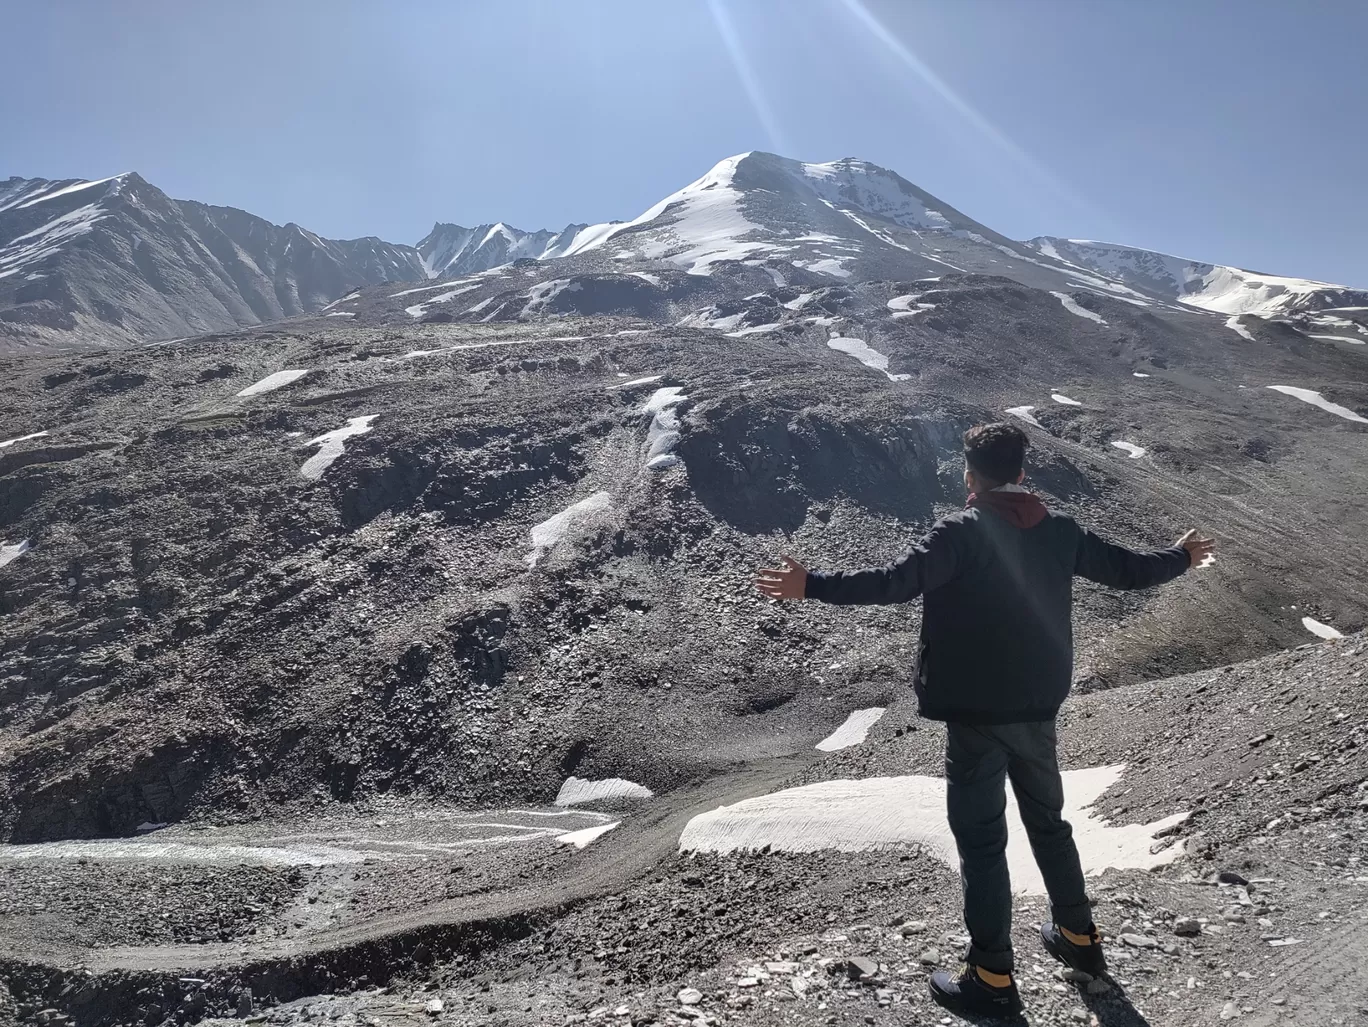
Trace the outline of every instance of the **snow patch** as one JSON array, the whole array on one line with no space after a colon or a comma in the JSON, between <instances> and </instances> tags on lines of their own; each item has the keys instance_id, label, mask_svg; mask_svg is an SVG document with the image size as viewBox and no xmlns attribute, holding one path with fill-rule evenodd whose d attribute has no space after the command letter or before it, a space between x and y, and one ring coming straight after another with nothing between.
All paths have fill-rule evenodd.
<instances>
[{"instance_id":1,"label":"snow patch","mask_svg":"<svg viewBox=\"0 0 1368 1027\"><path fill-rule=\"evenodd\" d=\"M661 279L656 275L644 272L631 272L632 276L637 277L645 281L649 284L657 288L664 288Z\"/></svg>"},{"instance_id":2,"label":"snow patch","mask_svg":"<svg viewBox=\"0 0 1368 1027\"><path fill-rule=\"evenodd\" d=\"M300 473L305 479L319 480L328 467L345 452L345 441L350 437L372 431L372 423L379 415L364 415L350 418L345 426L311 439L306 445L320 445L318 453L308 459L300 469Z\"/></svg>"},{"instance_id":3,"label":"snow patch","mask_svg":"<svg viewBox=\"0 0 1368 1027\"><path fill-rule=\"evenodd\" d=\"M15 444L50 435L47 429L4 441L0 441L0 450L15 445Z\"/></svg>"},{"instance_id":4,"label":"snow patch","mask_svg":"<svg viewBox=\"0 0 1368 1027\"><path fill-rule=\"evenodd\" d=\"M959 865L956 847L946 819L946 790L943 778L913 775L815 783L753 798L695 816L681 832L680 850L720 852L771 850L801 852L828 850L859 852L904 845L918 845L953 869ZM1174 861L1184 852L1182 841L1156 852L1150 851L1157 836L1187 819L1186 811L1152 823L1113 826L1089 808L1123 775L1124 764L1063 772L1064 815L1071 823L1085 874L1095 875L1107 869L1148 869ZM1006 799L1009 836L1007 857L1015 894L1043 895L1047 892L1022 827L1014 796L1008 787Z\"/></svg>"},{"instance_id":5,"label":"snow patch","mask_svg":"<svg viewBox=\"0 0 1368 1027\"><path fill-rule=\"evenodd\" d=\"M360 298L360 291L356 291L333 301L321 308L325 311L329 310L340 303L347 302Z\"/></svg>"},{"instance_id":6,"label":"snow patch","mask_svg":"<svg viewBox=\"0 0 1368 1027\"><path fill-rule=\"evenodd\" d=\"M580 524L593 518L595 514L611 509L612 505L611 496L605 491L599 491L574 504L530 529L530 536L534 549L524 559L529 568L535 567L548 550L568 537Z\"/></svg>"},{"instance_id":7,"label":"snow patch","mask_svg":"<svg viewBox=\"0 0 1368 1027\"><path fill-rule=\"evenodd\" d=\"M664 387L656 390L644 406L641 412L653 416L647 434L646 468L653 470L663 470L677 465L682 462L674 451L679 439L679 418L673 407L690 397L683 394L681 387Z\"/></svg>"},{"instance_id":8,"label":"snow patch","mask_svg":"<svg viewBox=\"0 0 1368 1027\"><path fill-rule=\"evenodd\" d=\"M353 318L357 315L355 312L343 311L335 311L326 314L327 317L338 317Z\"/></svg>"},{"instance_id":9,"label":"snow patch","mask_svg":"<svg viewBox=\"0 0 1368 1027\"><path fill-rule=\"evenodd\" d=\"M529 298L523 312L526 316L543 310L558 296L563 292L575 292L582 291L583 287L582 283L569 279L557 279L540 283L530 289L528 294Z\"/></svg>"},{"instance_id":10,"label":"snow patch","mask_svg":"<svg viewBox=\"0 0 1368 1027\"><path fill-rule=\"evenodd\" d=\"M556 806L570 806L603 800L620 799L648 799L653 797L653 791L641 785L621 778L591 780L571 776L562 785L555 801Z\"/></svg>"},{"instance_id":11,"label":"snow patch","mask_svg":"<svg viewBox=\"0 0 1368 1027\"><path fill-rule=\"evenodd\" d=\"M864 742L870 729L886 712L885 708L869 708L853 711L839 727L815 746L819 751L829 752L841 750Z\"/></svg>"},{"instance_id":12,"label":"snow patch","mask_svg":"<svg viewBox=\"0 0 1368 1027\"><path fill-rule=\"evenodd\" d=\"M0 545L0 568L7 565L32 549L29 539L25 539L13 545Z\"/></svg>"},{"instance_id":13,"label":"snow patch","mask_svg":"<svg viewBox=\"0 0 1368 1027\"><path fill-rule=\"evenodd\" d=\"M1080 406L1084 405L1080 402L1060 393L1052 393L1051 397L1054 402L1064 405L1075 406Z\"/></svg>"},{"instance_id":14,"label":"snow patch","mask_svg":"<svg viewBox=\"0 0 1368 1027\"><path fill-rule=\"evenodd\" d=\"M850 258L846 257L837 258L828 256L815 260L793 260L794 265L817 273L821 273L843 278L851 278L852 272L846 269L844 265Z\"/></svg>"},{"instance_id":15,"label":"snow patch","mask_svg":"<svg viewBox=\"0 0 1368 1027\"><path fill-rule=\"evenodd\" d=\"M1005 409L1004 412L1039 427L1041 426L1039 421L1033 416L1032 412L1036 407L1033 405L1024 405Z\"/></svg>"},{"instance_id":16,"label":"snow patch","mask_svg":"<svg viewBox=\"0 0 1368 1027\"><path fill-rule=\"evenodd\" d=\"M248 397L276 390L294 382L308 373L308 369L289 369L276 372L248 386L237 393L237 397Z\"/></svg>"},{"instance_id":17,"label":"snow patch","mask_svg":"<svg viewBox=\"0 0 1368 1027\"><path fill-rule=\"evenodd\" d=\"M726 333L728 337L738 338L756 334L764 333L778 329L783 325L779 322L775 322L749 327Z\"/></svg>"},{"instance_id":18,"label":"snow patch","mask_svg":"<svg viewBox=\"0 0 1368 1027\"><path fill-rule=\"evenodd\" d=\"M608 389L613 390L627 388L652 383L660 380L664 377L663 373L639 378L628 381L614 383L607 386Z\"/></svg>"},{"instance_id":19,"label":"snow patch","mask_svg":"<svg viewBox=\"0 0 1368 1027\"><path fill-rule=\"evenodd\" d=\"M1051 291L1051 295L1057 298L1066 310L1080 317L1088 319L1100 324L1106 325L1107 323L1101 316L1080 306L1073 298L1066 293L1057 291Z\"/></svg>"},{"instance_id":20,"label":"snow patch","mask_svg":"<svg viewBox=\"0 0 1368 1027\"><path fill-rule=\"evenodd\" d=\"M1343 634L1333 627L1329 625L1316 620L1308 616L1303 616L1302 621L1303 626L1311 633L1323 639L1329 640L1343 638Z\"/></svg>"},{"instance_id":21,"label":"snow patch","mask_svg":"<svg viewBox=\"0 0 1368 1027\"><path fill-rule=\"evenodd\" d=\"M473 283L475 284L462 285L439 294L426 301L405 308L405 312L412 317L417 318L424 316L428 308L436 304L445 302L459 295L481 288L483 283Z\"/></svg>"},{"instance_id":22,"label":"snow patch","mask_svg":"<svg viewBox=\"0 0 1368 1027\"><path fill-rule=\"evenodd\" d=\"M1271 385L1267 388L1299 399L1345 419L1359 423L1368 424L1368 419L1345 407L1327 400L1317 391L1296 387L1280 385Z\"/></svg>"},{"instance_id":23,"label":"snow patch","mask_svg":"<svg viewBox=\"0 0 1368 1027\"><path fill-rule=\"evenodd\" d=\"M1323 334L1309 334L1310 338L1321 340L1330 341L1343 342L1356 345L1364 345L1364 341L1356 338L1343 336Z\"/></svg>"},{"instance_id":24,"label":"snow patch","mask_svg":"<svg viewBox=\"0 0 1368 1027\"><path fill-rule=\"evenodd\" d=\"M1146 455L1147 450L1145 448L1129 442L1123 441L1114 441L1110 444L1115 448L1125 451L1131 459L1138 459Z\"/></svg>"},{"instance_id":25,"label":"snow patch","mask_svg":"<svg viewBox=\"0 0 1368 1027\"><path fill-rule=\"evenodd\" d=\"M909 374L892 374L888 372L888 356L874 349L862 340L837 335L827 339L828 348L850 355L866 366L881 371L890 381L903 381L911 378Z\"/></svg>"},{"instance_id":26,"label":"snow patch","mask_svg":"<svg viewBox=\"0 0 1368 1027\"><path fill-rule=\"evenodd\" d=\"M1148 378L1152 376L1148 373L1140 372L1132 372L1133 377L1140 378Z\"/></svg>"},{"instance_id":27,"label":"snow patch","mask_svg":"<svg viewBox=\"0 0 1368 1027\"><path fill-rule=\"evenodd\" d=\"M557 835L555 840L559 843L572 845L578 849L582 849L603 835L619 826L620 822L613 822Z\"/></svg>"},{"instance_id":28,"label":"snow patch","mask_svg":"<svg viewBox=\"0 0 1368 1027\"><path fill-rule=\"evenodd\" d=\"M1252 342L1256 341L1254 337L1250 332L1240 321L1241 315L1235 314L1226 319L1225 325L1243 338Z\"/></svg>"}]
</instances>

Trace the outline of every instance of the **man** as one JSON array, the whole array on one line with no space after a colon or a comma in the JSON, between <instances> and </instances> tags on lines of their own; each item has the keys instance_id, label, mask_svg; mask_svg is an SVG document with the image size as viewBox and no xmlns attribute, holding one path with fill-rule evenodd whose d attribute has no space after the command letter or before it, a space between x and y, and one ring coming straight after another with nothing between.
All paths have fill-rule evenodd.
<instances>
[{"instance_id":1,"label":"man","mask_svg":"<svg viewBox=\"0 0 1368 1027\"><path fill-rule=\"evenodd\" d=\"M1214 542L1190 531L1170 548L1140 553L1109 542L1046 506L1022 485L1027 436L1013 424L997 423L971 428L964 436L966 508L938 520L922 543L888 566L855 571L810 572L786 555L783 569L762 569L756 582L761 592L774 599L815 599L834 604L892 604L925 597L915 684L921 717L947 722L946 770L948 819L960 856L965 918L971 940L964 968L957 976L937 971L930 980L931 997L948 1009L966 1015L1013 1016L1023 1008L1014 980L1004 778L1010 779L1030 843L1050 896L1052 922L1040 926L1044 947L1064 964L1097 976L1106 968L1070 824L1062 818L1063 788L1056 755L1056 714L1072 685L1072 578L1077 575L1120 589L1142 589L1169 581L1213 554Z\"/></svg>"}]
</instances>

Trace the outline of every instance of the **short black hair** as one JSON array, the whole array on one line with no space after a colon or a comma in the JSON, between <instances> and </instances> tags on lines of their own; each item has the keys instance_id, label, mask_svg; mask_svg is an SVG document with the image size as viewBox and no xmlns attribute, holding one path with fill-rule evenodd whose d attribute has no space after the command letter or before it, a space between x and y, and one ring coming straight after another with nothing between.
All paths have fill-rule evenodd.
<instances>
[{"instance_id":1,"label":"short black hair","mask_svg":"<svg viewBox=\"0 0 1368 1027\"><path fill-rule=\"evenodd\" d=\"M965 461L981 477L987 479L996 486L1017 481L1023 469L1025 453L1029 445L1028 437L1021 429L1010 423L999 422L974 426L963 435Z\"/></svg>"}]
</instances>

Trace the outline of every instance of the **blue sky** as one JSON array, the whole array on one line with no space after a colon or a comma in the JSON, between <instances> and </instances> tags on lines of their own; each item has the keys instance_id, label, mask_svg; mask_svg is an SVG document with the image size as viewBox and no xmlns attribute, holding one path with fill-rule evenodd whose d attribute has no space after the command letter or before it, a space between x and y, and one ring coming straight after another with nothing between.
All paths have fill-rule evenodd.
<instances>
[{"instance_id":1,"label":"blue sky","mask_svg":"<svg viewBox=\"0 0 1368 1027\"><path fill-rule=\"evenodd\" d=\"M1113 240L1261 270L1368 287L1368 60L1368 4L1271 0L582 0L239 0L219 4L156 0L7 4L6 89L0 91L0 175L95 178L134 169L172 195L240 207L279 223L292 220L330 237L373 235L413 243L438 220L468 224L501 220L525 229L633 217L725 156L756 148L819 162L853 155L887 166L986 225L1015 238L1052 234Z\"/></svg>"}]
</instances>

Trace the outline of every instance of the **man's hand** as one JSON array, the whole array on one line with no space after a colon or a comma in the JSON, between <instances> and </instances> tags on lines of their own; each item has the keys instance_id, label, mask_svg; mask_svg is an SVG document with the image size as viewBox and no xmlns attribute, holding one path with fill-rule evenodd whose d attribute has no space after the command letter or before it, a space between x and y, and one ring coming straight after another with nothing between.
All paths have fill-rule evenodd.
<instances>
[{"instance_id":1,"label":"man's hand","mask_svg":"<svg viewBox=\"0 0 1368 1027\"><path fill-rule=\"evenodd\" d=\"M763 568L758 571L755 583L760 592L773 600L805 599L807 569L785 554L781 559L784 565L784 569Z\"/></svg>"},{"instance_id":2,"label":"man's hand","mask_svg":"<svg viewBox=\"0 0 1368 1027\"><path fill-rule=\"evenodd\" d=\"M1215 540L1206 538L1200 538L1195 528L1185 533L1175 544L1187 550L1191 568L1198 568L1214 561Z\"/></svg>"}]
</instances>

